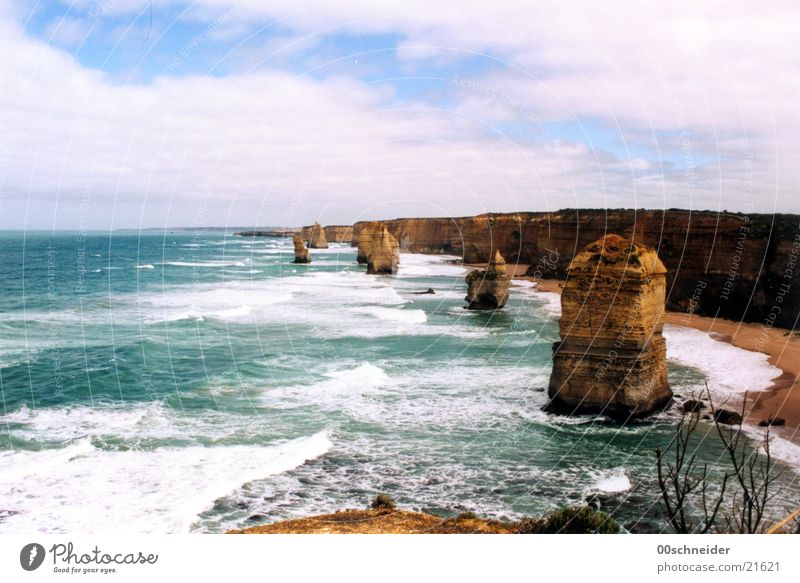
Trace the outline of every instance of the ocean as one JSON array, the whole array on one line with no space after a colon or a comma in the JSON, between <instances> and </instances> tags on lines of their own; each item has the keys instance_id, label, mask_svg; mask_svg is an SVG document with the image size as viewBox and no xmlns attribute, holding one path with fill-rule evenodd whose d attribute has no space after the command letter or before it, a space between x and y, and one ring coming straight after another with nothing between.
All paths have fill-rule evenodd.
<instances>
[{"instance_id":1,"label":"ocean","mask_svg":"<svg viewBox=\"0 0 800 583\"><path fill-rule=\"evenodd\" d=\"M464 311L465 270L454 257L402 254L398 276L368 276L350 246L333 244L326 250L311 250L312 264L294 266L291 240L240 237L214 232L72 233L8 232L0 234L0 395L0 533L214 532L367 504L378 492L388 493L401 507L449 515L467 511L498 519L516 519L594 497L630 531L663 531L654 472L655 448L669 445L677 416L676 410L625 427L593 417L566 417L544 413L552 343L558 338L559 298L523 281L514 283L507 308L494 314ZM667 326L670 383L677 394L699 393L705 381L721 396L765 389L780 373L761 355L732 347L695 330ZM785 466L780 499L797 500L800 457L794 444L776 439L773 451ZM723 453L713 428L702 424L695 451L715 475ZM431 287L434 295L417 295Z\"/></svg>"}]
</instances>

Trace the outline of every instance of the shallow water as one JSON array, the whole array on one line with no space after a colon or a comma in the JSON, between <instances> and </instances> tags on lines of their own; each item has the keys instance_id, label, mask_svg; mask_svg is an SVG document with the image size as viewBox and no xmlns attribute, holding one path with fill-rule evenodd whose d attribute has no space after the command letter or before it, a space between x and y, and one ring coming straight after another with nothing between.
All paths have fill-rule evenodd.
<instances>
[{"instance_id":1,"label":"shallow water","mask_svg":"<svg viewBox=\"0 0 800 583\"><path fill-rule=\"evenodd\" d=\"M654 449L669 443L675 413L624 427L591 418L570 418L543 414L552 343L557 337L558 298L522 282L513 286L508 308L499 314L463 311L464 270L447 257L402 254L398 277L367 276L348 245L312 251L312 265L294 266L291 240L238 238L215 233L95 234L82 239L75 234L0 234L0 269L6 292L0 296L0 377L3 398L0 428L0 532L157 532L212 531L366 504L378 492L387 492L405 507L447 513L470 510L497 518L517 518L602 493L605 508L633 530L660 530L653 478ZM723 395L764 388L778 373L761 355L745 352L690 330L667 327L671 385L680 394L699 391L706 379ZM722 450L706 426L697 452L715 468ZM797 499L796 473L784 475L785 497ZM796 447L780 442L785 459L797 465ZM436 295L414 295L432 286Z\"/></svg>"}]
</instances>

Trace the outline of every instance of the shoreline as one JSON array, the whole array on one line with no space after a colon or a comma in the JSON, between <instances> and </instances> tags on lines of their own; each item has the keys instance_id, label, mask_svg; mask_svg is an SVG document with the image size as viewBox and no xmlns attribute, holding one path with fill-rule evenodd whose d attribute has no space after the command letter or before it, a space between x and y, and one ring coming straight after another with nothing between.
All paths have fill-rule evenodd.
<instances>
[{"instance_id":1,"label":"shoreline","mask_svg":"<svg viewBox=\"0 0 800 583\"><path fill-rule=\"evenodd\" d=\"M794 331L777 328L770 328L758 323L745 323L682 312L665 311L665 322L675 326L695 329L708 334L712 338L721 342L727 342L738 348L767 355L769 363L782 371L782 375L772 381L772 385L765 389L752 392L745 420L748 425L756 427L761 420L770 417L783 417L786 422L785 426L771 428L772 433L800 445L800 337L795 336ZM508 265L508 270L513 279L534 282L538 291L560 294L562 281L554 279L544 279L525 276L528 265Z\"/></svg>"}]
</instances>

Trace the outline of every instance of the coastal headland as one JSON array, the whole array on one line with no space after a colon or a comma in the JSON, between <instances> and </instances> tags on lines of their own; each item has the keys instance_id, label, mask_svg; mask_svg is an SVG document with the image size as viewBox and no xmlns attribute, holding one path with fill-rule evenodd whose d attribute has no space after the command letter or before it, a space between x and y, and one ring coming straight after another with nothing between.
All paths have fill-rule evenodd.
<instances>
[{"instance_id":1,"label":"coastal headland","mask_svg":"<svg viewBox=\"0 0 800 583\"><path fill-rule=\"evenodd\" d=\"M526 275L539 279L564 279L569 262L587 244L611 233L654 248L668 270L666 306L669 310L745 322L758 322L770 327L795 329L800 312L800 214L749 214L671 209L666 210L612 209L564 209L553 212L492 213L461 217L405 218L377 221L362 221L351 225L330 225L324 227L325 236L330 242L349 243L356 241L362 230L384 225L398 241L402 252L457 255L463 258L464 263L486 264L494 250L499 250L509 266L525 265ZM295 229L278 228L237 232L242 236L291 236L299 234L308 241L314 225Z\"/></svg>"}]
</instances>

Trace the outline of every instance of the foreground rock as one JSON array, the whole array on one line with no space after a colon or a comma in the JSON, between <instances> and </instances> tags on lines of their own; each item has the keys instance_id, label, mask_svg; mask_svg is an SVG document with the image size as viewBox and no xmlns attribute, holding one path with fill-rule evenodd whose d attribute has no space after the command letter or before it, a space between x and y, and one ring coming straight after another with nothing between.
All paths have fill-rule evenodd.
<instances>
[{"instance_id":1,"label":"foreground rock","mask_svg":"<svg viewBox=\"0 0 800 583\"><path fill-rule=\"evenodd\" d=\"M661 409L670 402L672 394L667 381L665 340L662 336L666 287L666 269L653 249L631 242L617 235L608 235L584 248L571 263L561 297L560 342L554 343L553 370L549 383L550 409L568 413L597 412L616 418L640 417Z\"/></svg>"},{"instance_id":2,"label":"foreground rock","mask_svg":"<svg viewBox=\"0 0 800 583\"><path fill-rule=\"evenodd\" d=\"M541 518L527 518L517 522L503 522L479 518L471 512L454 517L445 518L425 513L404 511L395 509L374 508L366 510L346 510L330 514L285 521L230 531L229 534L583 534L598 533L611 534L620 532L620 525L611 517L586 506L578 507L568 507L554 511Z\"/></svg>"},{"instance_id":3,"label":"foreground rock","mask_svg":"<svg viewBox=\"0 0 800 583\"><path fill-rule=\"evenodd\" d=\"M295 256L294 263L299 264L306 264L311 262L310 255L301 236L295 235L293 238L294 250Z\"/></svg>"},{"instance_id":4,"label":"foreground rock","mask_svg":"<svg viewBox=\"0 0 800 583\"><path fill-rule=\"evenodd\" d=\"M324 249L328 248L328 243L326 238L325 231L321 225L317 221L313 227L310 234L309 241L309 248L320 249Z\"/></svg>"},{"instance_id":5,"label":"foreground rock","mask_svg":"<svg viewBox=\"0 0 800 583\"><path fill-rule=\"evenodd\" d=\"M367 252L367 273L372 274L396 274L399 262L399 246L398 242L385 227L382 227L379 233L375 234L371 239Z\"/></svg>"},{"instance_id":6,"label":"foreground rock","mask_svg":"<svg viewBox=\"0 0 800 583\"><path fill-rule=\"evenodd\" d=\"M473 533L496 534L511 534L515 532L514 525L475 518L455 518L447 519L429 514L396 510L369 509L367 510L347 510L325 515L285 521L238 530L231 531L231 534L420 534L466 534Z\"/></svg>"},{"instance_id":7,"label":"foreground rock","mask_svg":"<svg viewBox=\"0 0 800 583\"><path fill-rule=\"evenodd\" d=\"M467 309L474 310L494 310L502 308L507 303L511 279L506 270L506 263L499 251L496 250L486 270L473 270L466 277L466 282L468 286L468 292L465 299L468 303Z\"/></svg>"}]
</instances>

